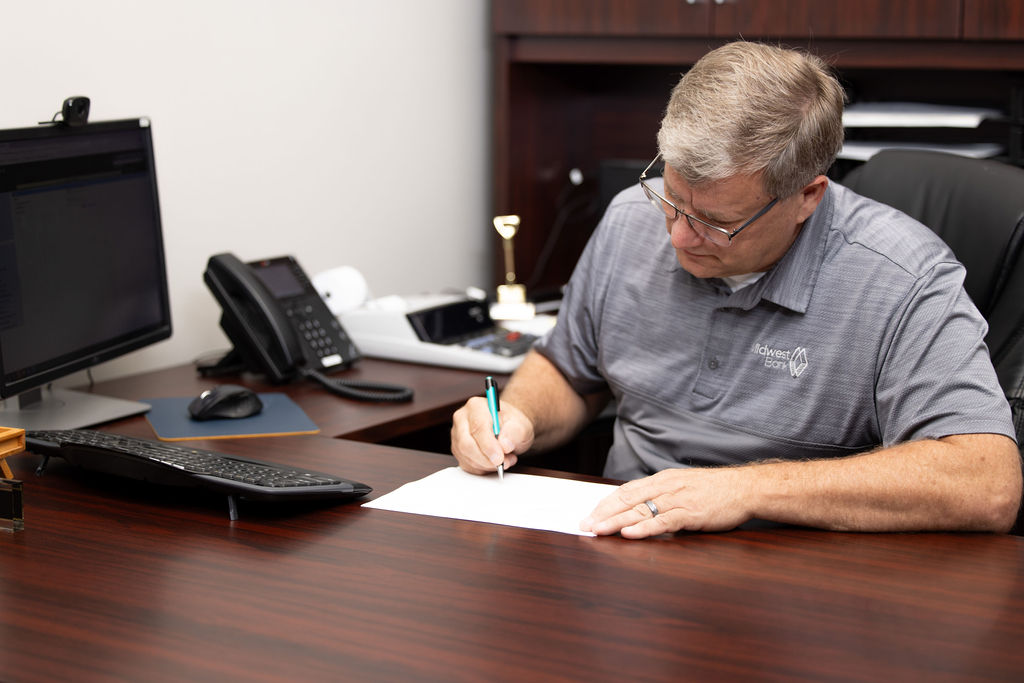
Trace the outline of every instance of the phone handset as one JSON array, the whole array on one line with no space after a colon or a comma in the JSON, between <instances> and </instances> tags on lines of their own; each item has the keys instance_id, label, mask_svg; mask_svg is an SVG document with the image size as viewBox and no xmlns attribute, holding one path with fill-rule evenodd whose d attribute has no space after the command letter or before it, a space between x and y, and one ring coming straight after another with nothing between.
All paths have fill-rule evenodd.
<instances>
[{"instance_id":1,"label":"phone handset","mask_svg":"<svg viewBox=\"0 0 1024 683\"><path fill-rule=\"evenodd\" d=\"M223 310L220 323L226 334L235 343L235 350L241 357L243 363L253 369L266 372L274 383L292 380L304 356L295 330L273 295L257 277L250 267L229 252L211 256L204 274L204 280Z\"/></svg>"},{"instance_id":2,"label":"phone handset","mask_svg":"<svg viewBox=\"0 0 1024 683\"><path fill-rule=\"evenodd\" d=\"M324 373L351 365L360 358L359 352L294 258L287 256L261 260L246 264L229 252L211 256L203 278L223 310L220 323L235 348L227 357L246 368L266 373L274 383L290 381L298 376L313 379L332 392L350 398L372 401L409 401L413 395L412 389L395 385L330 378ZM224 367L233 364L226 359L214 367Z\"/></svg>"}]
</instances>

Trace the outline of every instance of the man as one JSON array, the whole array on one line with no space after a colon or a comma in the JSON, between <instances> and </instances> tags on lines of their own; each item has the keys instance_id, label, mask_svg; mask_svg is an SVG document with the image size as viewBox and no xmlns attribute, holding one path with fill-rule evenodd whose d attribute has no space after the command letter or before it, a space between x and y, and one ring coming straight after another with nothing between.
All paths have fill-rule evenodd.
<instances>
[{"instance_id":1,"label":"man","mask_svg":"<svg viewBox=\"0 0 1024 683\"><path fill-rule=\"evenodd\" d=\"M694 65L674 89L658 135L659 154L636 186L614 200L575 268L555 327L512 376L501 396L501 435L495 439L483 398L473 398L453 416L452 449L462 469L481 474L514 465L521 454L566 443L614 397L618 417L604 475L629 480L580 523L583 530L638 538L679 530L725 530L754 519L841 530L1009 530L1021 499L1021 467L1009 410L983 343L987 325L962 289L964 269L934 233L907 216L829 182L825 174L842 145L843 90L824 64L812 55L738 41L712 51ZM663 160L663 179L653 176Z\"/></svg>"}]
</instances>

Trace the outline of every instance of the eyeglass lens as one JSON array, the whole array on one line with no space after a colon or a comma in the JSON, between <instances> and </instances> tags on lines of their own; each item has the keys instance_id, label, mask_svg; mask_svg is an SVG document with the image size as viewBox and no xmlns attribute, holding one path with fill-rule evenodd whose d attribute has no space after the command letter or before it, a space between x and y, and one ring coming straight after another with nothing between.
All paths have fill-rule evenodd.
<instances>
[{"instance_id":1,"label":"eyeglass lens","mask_svg":"<svg viewBox=\"0 0 1024 683\"><path fill-rule=\"evenodd\" d=\"M673 205L653 192L645 183L640 183L647 199L669 219L673 221L678 220L680 216L685 218L689 227L705 239L719 245L728 245L730 241L727 235L713 229L694 219L688 214L679 210Z\"/></svg>"}]
</instances>

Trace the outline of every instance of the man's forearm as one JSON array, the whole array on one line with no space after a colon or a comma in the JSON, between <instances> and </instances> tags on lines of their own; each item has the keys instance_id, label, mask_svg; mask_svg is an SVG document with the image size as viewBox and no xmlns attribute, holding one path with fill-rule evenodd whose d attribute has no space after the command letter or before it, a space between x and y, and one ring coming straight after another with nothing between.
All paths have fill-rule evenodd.
<instances>
[{"instance_id":1,"label":"man's forearm","mask_svg":"<svg viewBox=\"0 0 1024 683\"><path fill-rule=\"evenodd\" d=\"M581 529L603 535L619 533L628 538L643 538L676 531L727 531L753 518L790 524L836 530L887 531L962 530L1005 532L1012 527L1020 504L1022 481L1020 455L1012 440L1001 435L977 434L918 441L847 458L806 461L776 461L724 467L666 469L650 476L625 483L599 503L581 523Z\"/></svg>"},{"instance_id":2,"label":"man's forearm","mask_svg":"<svg viewBox=\"0 0 1024 683\"><path fill-rule=\"evenodd\" d=\"M532 350L501 393L501 401L515 406L531 420L534 428L533 450L547 450L558 446L568 441L600 411L607 402L607 394L582 396L577 394L558 369L542 355Z\"/></svg>"},{"instance_id":3,"label":"man's forearm","mask_svg":"<svg viewBox=\"0 0 1024 683\"><path fill-rule=\"evenodd\" d=\"M998 434L955 435L946 439L917 441L857 456L835 460L757 464L749 467L743 478L751 496L751 512L754 517L795 524L841 530L891 531L953 529L1006 532L1013 524L1021 499L1021 473L1019 453L1011 440Z\"/></svg>"}]
</instances>

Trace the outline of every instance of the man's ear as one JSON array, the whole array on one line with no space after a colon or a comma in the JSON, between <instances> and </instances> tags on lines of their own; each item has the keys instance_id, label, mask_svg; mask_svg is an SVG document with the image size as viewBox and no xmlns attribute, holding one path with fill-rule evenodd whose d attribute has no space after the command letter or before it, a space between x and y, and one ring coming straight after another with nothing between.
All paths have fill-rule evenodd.
<instances>
[{"instance_id":1,"label":"man's ear","mask_svg":"<svg viewBox=\"0 0 1024 683\"><path fill-rule=\"evenodd\" d=\"M815 178L807 185L799 191L797 196L799 204L797 221L801 223L811 216L824 196L829 180L825 175L820 175Z\"/></svg>"}]
</instances>

